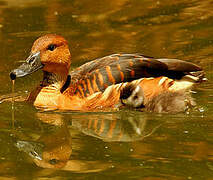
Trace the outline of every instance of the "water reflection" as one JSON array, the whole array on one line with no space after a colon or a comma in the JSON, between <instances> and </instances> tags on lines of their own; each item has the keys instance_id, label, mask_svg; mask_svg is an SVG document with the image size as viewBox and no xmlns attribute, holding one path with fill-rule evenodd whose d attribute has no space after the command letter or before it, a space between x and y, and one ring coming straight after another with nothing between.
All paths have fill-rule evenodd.
<instances>
[{"instance_id":1,"label":"water reflection","mask_svg":"<svg viewBox=\"0 0 213 180\"><path fill-rule=\"evenodd\" d=\"M115 114L104 114L82 115L73 115L72 118L72 126L76 128L85 134L91 136L95 137L107 142L128 142L141 140L145 137L147 137L152 134L157 127L159 127L159 125L158 125L152 129L147 130L146 127L147 121L147 117L142 115L134 116L128 116L127 118L127 112L122 112L119 114L115 113Z\"/></svg>"},{"instance_id":2,"label":"water reflection","mask_svg":"<svg viewBox=\"0 0 213 180\"><path fill-rule=\"evenodd\" d=\"M18 140L15 145L19 150L24 152L28 154L33 160L36 165L43 168L58 169L70 171L83 172L96 172L101 171L109 167L109 163L104 164L98 161L84 161L72 159L72 138L67 125L62 119L58 120L58 116L60 119L61 117L57 115L55 117L57 122L60 121L60 123L53 123L58 125L58 127L52 127L52 129L42 134L35 142L29 141ZM51 121L53 121L53 117L52 114L44 116L39 115L39 117L47 123L47 119L51 118Z\"/></svg>"},{"instance_id":3,"label":"water reflection","mask_svg":"<svg viewBox=\"0 0 213 180\"><path fill-rule=\"evenodd\" d=\"M168 120L174 116L167 115L167 121L161 121L153 123L152 119L149 114L145 114L129 111L123 111L119 113L55 113L37 112L36 116L44 124L41 124L42 133L35 135L33 141L26 137L33 136L26 134L18 137L15 144L19 151L26 153L38 167L52 169L51 174L57 170L63 170L71 172L85 173L98 172L103 172L107 170L115 168L117 174L122 168L122 172L127 171L136 171L142 168L154 168L156 164L160 164L164 166L174 166L178 158L182 158L182 163L189 165L192 163L202 163L206 160L211 161L213 152L211 150L211 144L204 141L186 141L188 132L184 130L184 126L191 125L187 123L183 124L178 122L181 117L177 117L178 121L174 122ZM168 136L168 132L177 131L178 128L180 132L185 131L176 139L170 134ZM132 166L125 161L126 158L135 160L136 165ZM164 175L168 176L172 175L164 171ZM211 162L207 165L211 169ZM175 175L171 178L176 178L179 176ZM163 115L157 115L160 119ZM114 159L116 156L118 160Z\"/></svg>"},{"instance_id":4,"label":"water reflection","mask_svg":"<svg viewBox=\"0 0 213 180\"><path fill-rule=\"evenodd\" d=\"M146 137L151 136L154 132L160 125L155 126L151 128L147 129L147 116L133 116L123 120L127 112L122 112L121 114L113 113L91 113L87 114L77 113L63 115L58 113L52 113L38 112L37 116L42 122L47 123L54 126L49 131L45 131L45 133L41 134L39 138L34 141L22 140L17 140L15 145L19 150L24 152L28 154L33 160L36 165L44 168L59 169L71 171L84 172L93 172L102 171L111 167L111 163L100 161L84 161L77 159L72 159L72 132L70 131L70 127L78 130L86 135L98 138L104 141L110 142L114 141L119 142L128 142L141 141ZM64 118L68 115L72 117L72 121L66 121ZM81 148L85 148L83 143Z\"/></svg>"},{"instance_id":5,"label":"water reflection","mask_svg":"<svg viewBox=\"0 0 213 180\"><path fill-rule=\"evenodd\" d=\"M33 157L35 163L39 166L45 168L60 168L64 167L67 163L71 154L72 150L71 145L71 141L72 141L68 130L67 130L66 126L64 126L57 129L54 128L54 130L55 131L42 134L36 141L37 143L33 142L21 141L17 141L16 145L18 149L27 153L32 157Z\"/></svg>"}]
</instances>

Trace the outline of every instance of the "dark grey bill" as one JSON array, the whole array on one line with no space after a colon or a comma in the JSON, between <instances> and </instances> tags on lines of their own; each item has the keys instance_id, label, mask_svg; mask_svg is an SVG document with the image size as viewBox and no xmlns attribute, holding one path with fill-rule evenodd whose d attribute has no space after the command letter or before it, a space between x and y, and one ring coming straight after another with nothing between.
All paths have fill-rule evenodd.
<instances>
[{"instance_id":1,"label":"dark grey bill","mask_svg":"<svg viewBox=\"0 0 213 180\"><path fill-rule=\"evenodd\" d=\"M44 147L44 145L43 144L38 142L34 142L24 141L18 140L15 144L15 145L19 150L24 152L31 156L31 157L35 159L42 160L42 154Z\"/></svg>"},{"instance_id":2,"label":"dark grey bill","mask_svg":"<svg viewBox=\"0 0 213 180\"><path fill-rule=\"evenodd\" d=\"M43 66L40 59L40 52L39 52L32 54L27 58L25 63L24 63L16 69L14 69L10 74L10 78L13 80L17 78L15 77L22 77L32 73L38 70L39 68L40 70Z\"/></svg>"}]
</instances>

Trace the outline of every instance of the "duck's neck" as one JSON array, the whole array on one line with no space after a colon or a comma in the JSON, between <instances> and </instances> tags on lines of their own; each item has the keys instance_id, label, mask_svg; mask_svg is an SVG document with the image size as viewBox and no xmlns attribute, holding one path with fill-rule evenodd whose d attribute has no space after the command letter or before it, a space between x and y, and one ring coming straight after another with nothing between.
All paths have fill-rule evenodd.
<instances>
[{"instance_id":1,"label":"duck's neck","mask_svg":"<svg viewBox=\"0 0 213 180\"><path fill-rule=\"evenodd\" d=\"M60 73L60 75L44 71L43 74L43 79L40 85L42 88L43 89L54 92L60 92L67 80L67 74L61 75Z\"/></svg>"},{"instance_id":2,"label":"duck's neck","mask_svg":"<svg viewBox=\"0 0 213 180\"><path fill-rule=\"evenodd\" d=\"M60 97L63 97L63 93L69 85L69 82L70 78L68 74L60 75L52 73L46 72L44 71L43 81L41 83L36 89L31 92L27 99L28 102L31 102L36 106L41 108L42 107L53 109L57 109L59 105L59 101Z\"/></svg>"},{"instance_id":3,"label":"duck's neck","mask_svg":"<svg viewBox=\"0 0 213 180\"><path fill-rule=\"evenodd\" d=\"M59 75L52 73L51 73L44 71L43 74L43 79L40 84L40 85L35 88L29 95L27 99L27 101L32 102L34 102L38 96L44 97L47 96L51 96L60 95L61 93L60 89L61 90L66 81L66 76Z\"/></svg>"}]
</instances>

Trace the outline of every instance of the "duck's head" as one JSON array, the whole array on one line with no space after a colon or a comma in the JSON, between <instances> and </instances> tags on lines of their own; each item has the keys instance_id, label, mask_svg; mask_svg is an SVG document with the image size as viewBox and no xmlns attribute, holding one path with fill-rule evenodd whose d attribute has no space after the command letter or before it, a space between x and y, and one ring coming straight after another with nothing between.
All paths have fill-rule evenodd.
<instances>
[{"instance_id":1,"label":"duck's head","mask_svg":"<svg viewBox=\"0 0 213 180\"><path fill-rule=\"evenodd\" d=\"M32 47L31 52L25 63L24 63L16 69L13 70L10 74L10 76L12 80L16 79L16 77L22 77L32 73L42 68L43 71L56 74L63 76L68 74L69 69L71 62L71 57L67 41L61 36L52 34L48 34L40 37L34 42Z\"/></svg>"}]
</instances>

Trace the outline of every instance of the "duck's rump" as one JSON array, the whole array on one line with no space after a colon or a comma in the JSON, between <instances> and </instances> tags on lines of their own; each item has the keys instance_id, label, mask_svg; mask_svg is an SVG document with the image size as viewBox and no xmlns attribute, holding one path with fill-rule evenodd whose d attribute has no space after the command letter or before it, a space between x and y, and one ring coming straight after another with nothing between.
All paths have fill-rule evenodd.
<instances>
[{"instance_id":1,"label":"duck's rump","mask_svg":"<svg viewBox=\"0 0 213 180\"><path fill-rule=\"evenodd\" d=\"M91 61L85 64L74 70L70 73L71 77L71 84L77 84L76 93L78 92L84 96L90 95L95 92L103 91L110 85L119 83L124 82L129 82L141 78L155 77L164 76L168 77L172 79L180 79L186 77L194 82L198 82L202 80L204 76L204 73L200 67L192 63L180 60L174 59L157 59L150 57L137 54L114 54L102 58Z\"/></svg>"}]
</instances>

